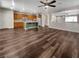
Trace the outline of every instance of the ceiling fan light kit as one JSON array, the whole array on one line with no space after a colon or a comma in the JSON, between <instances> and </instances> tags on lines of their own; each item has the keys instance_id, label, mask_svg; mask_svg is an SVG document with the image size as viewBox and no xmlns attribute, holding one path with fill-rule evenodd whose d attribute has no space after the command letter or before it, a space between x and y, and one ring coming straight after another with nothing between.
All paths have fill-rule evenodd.
<instances>
[{"instance_id":1,"label":"ceiling fan light kit","mask_svg":"<svg viewBox=\"0 0 79 59\"><path fill-rule=\"evenodd\" d=\"M44 7L48 7L50 6L46 6Z\"/></svg>"}]
</instances>

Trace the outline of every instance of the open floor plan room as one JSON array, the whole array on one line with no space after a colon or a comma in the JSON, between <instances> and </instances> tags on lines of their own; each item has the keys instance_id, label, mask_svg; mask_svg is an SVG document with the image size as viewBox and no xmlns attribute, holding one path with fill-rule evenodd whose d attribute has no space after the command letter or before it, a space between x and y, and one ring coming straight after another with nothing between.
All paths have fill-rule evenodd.
<instances>
[{"instance_id":1,"label":"open floor plan room","mask_svg":"<svg viewBox=\"0 0 79 59\"><path fill-rule=\"evenodd\" d=\"M79 58L79 0L0 0L0 58Z\"/></svg>"}]
</instances>

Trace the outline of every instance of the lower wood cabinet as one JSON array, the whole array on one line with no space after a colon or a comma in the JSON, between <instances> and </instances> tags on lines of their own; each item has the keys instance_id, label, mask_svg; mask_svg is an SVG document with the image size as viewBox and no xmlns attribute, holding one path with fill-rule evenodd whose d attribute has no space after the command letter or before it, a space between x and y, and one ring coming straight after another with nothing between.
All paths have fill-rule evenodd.
<instances>
[{"instance_id":1,"label":"lower wood cabinet","mask_svg":"<svg viewBox=\"0 0 79 59\"><path fill-rule=\"evenodd\" d=\"M24 28L24 23L22 22L15 22L14 24L14 28Z\"/></svg>"}]
</instances>

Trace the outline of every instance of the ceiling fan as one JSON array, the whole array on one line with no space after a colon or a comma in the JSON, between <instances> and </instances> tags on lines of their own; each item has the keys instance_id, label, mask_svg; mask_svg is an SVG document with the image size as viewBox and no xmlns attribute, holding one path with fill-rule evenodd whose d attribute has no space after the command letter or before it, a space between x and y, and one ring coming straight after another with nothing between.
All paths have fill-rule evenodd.
<instances>
[{"instance_id":1,"label":"ceiling fan","mask_svg":"<svg viewBox=\"0 0 79 59\"><path fill-rule=\"evenodd\" d=\"M54 0L50 2L48 2L48 0L45 1L47 2L40 1L40 3L45 4L37 7L44 7L42 6L49 7L56 7L56 5L51 5L54 3L56 3L56 0Z\"/></svg>"}]
</instances>

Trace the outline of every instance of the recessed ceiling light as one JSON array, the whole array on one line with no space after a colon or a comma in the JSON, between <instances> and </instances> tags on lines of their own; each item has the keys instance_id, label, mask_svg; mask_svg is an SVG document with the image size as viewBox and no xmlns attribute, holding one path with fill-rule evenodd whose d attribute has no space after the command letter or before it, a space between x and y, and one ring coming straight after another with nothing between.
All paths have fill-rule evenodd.
<instances>
[{"instance_id":1,"label":"recessed ceiling light","mask_svg":"<svg viewBox=\"0 0 79 59\"><path fill-rule=\"evenodd\" d=\"M24 11L25 11L25 8L21 9Z\"/></svg>"},{"instance_id":2,"label":"recessed ceiling light","mask_svg":"<svg viewBox=\"0 0 79 59\"><path fill-rule=\"evenodd\" d=\"M13 0L12 1L12 6L9 8L14 9L15 5L15 1Z\"/></svg>"}]
</instances>

